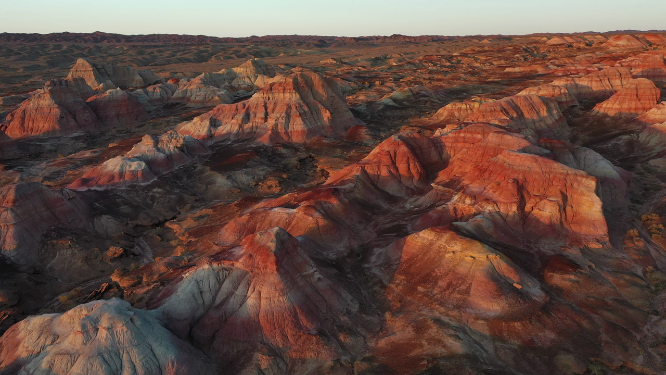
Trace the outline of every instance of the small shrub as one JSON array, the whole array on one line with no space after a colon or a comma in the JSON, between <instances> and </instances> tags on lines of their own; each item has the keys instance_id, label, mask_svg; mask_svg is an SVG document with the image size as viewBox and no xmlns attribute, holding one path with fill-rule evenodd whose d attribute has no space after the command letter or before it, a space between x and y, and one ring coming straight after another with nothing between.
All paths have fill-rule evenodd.
<instances>
[{"instance_id":1,"label":"small shrub","mask_svg":"<svg viewBox=\"0 0 666 375\"><path fill-rule=\"evenodd\" d=\"M115 246L111 246L106 253L107 256L109 260L113 260L118 258L122 256L124 253L124 249L120 247Z\"/></svg>"},{"instance_id":2,"label":"small shrub","mask_svg":"<svg viewBox=\"0 0 666 375\"><path fill-rule=\"evenodd\" d=\"M666 275L651 266L647 266L645 270L645 275L652 287L655 292L660 292L666 289Z\"/></svg>"},{"instance_id":3,"label":"small shrub","mask_svg":"<svg viewBox=\"0 0 666 375\"><path fill-rule=\"evenodd\" d=\"M633 239L637 239L639 238L639 234L638 230L634 228L634 229L629 230L627 233L627 235Z\"/></svg>"},{"instance_id":4,"label":"small shrub","mask_svg":"<svg viewBox=\"0 0 666 375\"><path fill-rule=\"evenodd\" d=\"M588 365L588 370L590 374L595 375L605 375L607 370L606 366L600 363L596 362L593 362Z\"/></svg>"},{"instance_id":5,"label":"small shrub","mask_svg":"<svg viewBox=\"0 0 666 375\"><path fill-rule=\"evenodd\" d=\"M641 221L648 231L653 238L661 238L665 229L663 224L661 223L661 219L659 215L655 213L650 214L646 214L641 217Z\"/></svg>"},{"instance_id":6,"label":"small shrub","mask_svg":"<svg viewBox=\"0 0 666 375\"><path fill-rule=\"evenodd\" d=\"M58 298L59 302L64 305L80 297L81 295L81 291L82 291L81 287L77 287L69 292L59 295Z\"/></svg>"}]
</instances>

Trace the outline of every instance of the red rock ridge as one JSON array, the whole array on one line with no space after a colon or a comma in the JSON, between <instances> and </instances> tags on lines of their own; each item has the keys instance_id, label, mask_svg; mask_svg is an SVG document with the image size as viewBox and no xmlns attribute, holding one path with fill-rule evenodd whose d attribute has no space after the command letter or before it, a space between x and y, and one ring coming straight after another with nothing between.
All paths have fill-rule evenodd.
<instances>
[{"instance_id":1,"label":"red rock ridge","mask_svg":"<svg viewBox=\"0 0 666 375\"><path fill-rule=\"evenodd\" d=\"M87 103L92 109L103 124L108 127L112 127L131 126L148 120L148 114L137 98L126 91L119 89L111 89L104 93L88 98Z\"/></svg>"},{"instance_id":2,"label":"red rock ridge","mask_svg":"<svg viewBox=\"0 0 666 375\"><path fill-rule=\"evenodd\" d=\"M74 193L66 189L50 189L38 183L30 182L26 182L6 186L0 189L0 252L14 263L36 265L39 256L38 245L44 231L56 227L60 227L73 229L85 227L87 222L87 207Z\"/></svg>"},{"instance_id":3,"label":"red rock ridge","mask_svg":"<svg viewBox=\"0 0 666 375\"><path fill-rule=\"evenodd\" d=\"M318 136L329 136L340 135L358 123L349 110L344 98L332 81L313 72L301 71L290 75L278 77L250 99L233 105L220 105L211 111L188 122L180 124L177 129L180 133L189 135L208 144L221 140L251 139L261 143L271 144L277 142L304 143Z\"/></svg>"},{"instance_id":4,"label":"red rock ridge","mask_svg":"<svg viewBox=\"0 0 666 375\"><path fill-rule=\"evenodd\" d=\"M59 135L83 131L92 131L100 128L101 124L97 116L75 92L66 87L54 86L34 95L22 103L20 107L9 114L6 119L7 127L5 131L10 138L15 139L41 135Z\"/></svg>"},{"instance_id":5,"label":"red rock ridge","mask_svg":"<svg viewBox=\"0 0 666 375\"><path fill-rule=\"evenodd\" d=\"M568 139L570 131L565 118L562 114L557 103L551 99L534 95L521 95L508 97L496 101L484 103L476 111L465 119L469 122L485 122L500 125L528 136L564 140Z\"/></svg>"}]
</instances>

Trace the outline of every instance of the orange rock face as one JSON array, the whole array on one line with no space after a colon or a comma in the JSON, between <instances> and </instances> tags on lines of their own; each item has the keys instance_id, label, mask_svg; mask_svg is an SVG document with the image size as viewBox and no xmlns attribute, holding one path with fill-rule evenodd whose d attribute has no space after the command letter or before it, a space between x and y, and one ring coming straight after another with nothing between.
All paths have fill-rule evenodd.
<instances>
[{"instance_id":1,"label":"orange rock face","mask_svg":"<svg viewBox=\"0 0 666 375\"><path fill-rule=\"evenodd\" d=\"M183 103L191 107L204 107L230 103L235 99L246 97L252 94L258 89L264 87L279 73L279 69L266 63L260 59L251 59L237 68L227 68L215 73L204 73L191 80L182 80L178 89L169 101L173 103Z\"/></svg>"},{"instance_id":2,"label":"orange rock face","mask_svg":"<svg viewBox=\"0 0 666 375\"><path fill-rule=\"evenodd\" d=\"M628 67L632 69L633 78L644 78L649 79L659 85L666 83L666 66L664 56L660 54L639 54L641 55L632 56L624 60L619 61L616 65L619 66Z\"/></svg>"},{"instance_id":3,"label":"orange rock face","mask_svg":"<svg viewBox=\"0 0 666 375\"><path fill-rule=\"evenodd\" d=\"M529 87L522 91L516 95L534 95L551 98L557 102L560 107L560 110L564 111L570 107L575 106L579 104L576 98L565 87L553 85L540 85L542 86Z\"/></svg>"},{"instance_id":4,"label":"orange rock face","mask_svg":"<svg viewBox=\"0 0 666 375\"><path fill-rule=\"evenodd\" d=\"M38 183L20 183L6 186L0 189L0 237L0 248L3 255L18 264L36 264L39 256L38 247L43 231L55 227L72 228L81 228L86 225L87 207L74 193L65 189L50 189Z\"/></svg>"},{"instance_id":5,"label":"orange rock face","mask_svg":"<svg viewBox=\"0 0 666 375\"><path fill-rule=\"evenodd\" d=\"M666 102L662 102L654 107L653 108L639 116L636 120L643 124L656 124L666 122Z\"/></svg>"},{"instance_id":6,"label":"orange rock face","mask_svg":"<svg viewBox=\"0 0 666 375\"><path fill-rule=\"evenodd\" d=\"M280 228L270 228L246 237L240 245L210 259L208 264L189 272L172 289L164 293L167 297L156 311L177 336L193 340L195 345L206 347L205 351L221 367L230 372L256 372L263 368L279 369L283 373L299 373L307 369L321 369L323 363L347 351L338 342L344 342L345 346L358 344L358 334L339 331L353 322L359 308L358 301L333 278L314 263L299 241ZM263 356L264 351L277 354L279 359L273 356ZM313 334L317 332L327 332L326 336ZM198 292L206 298L196 298Z\"/></svg>"},{"instance_id":7,"label":"orange rock face","mask_svg":"<svg viewBox=\"0 0 666 375\"><path fill-rule=\"evenodd\" d=\"M180 80L178 88L169 99L169 103L183 103L190 107L202 107L213 106L221 104L230 104L232 100L228 92L222 88L216 87L216 83L210 80L208 76L204 74L191 80Z\"/></svg>"},{"instance_id":8,"label":"orange rock face","mask_svg":"<svg viewBox=\"0 0 666 375\"><path fill-rule=\"evenodd\" d=\"M220 105L211 111L177 127L179 132L210 143L220 140L254 139L262 143L288 142L293 143L303 143L317 136L331 136L341 134L358 123L347 107L346 102L334 83L313 72L302 71L291 75L278 78L248 100L232 105Z\"/></svg>"},{"instance_id":9,"label":"orange rock face","mask_svg":"<svg viewBox=\"0 0 666 375\"><path fill-rule=\"evenodd\" d=\"M158 137L147 135L126 154L110 159L86 172L82 177L70 184L69 188L78 190L95 189L102 189L125 186L129 184L141 184L148 183L154 180L160 175L171 171L192 161L195 156L207 152L205 146L198 141L188 136L184 136L174 131L170 131Z\"/></svg>"},{"instance_id":10,"label":"orange rock face","mask_svg":"<svg viewBox=\"0 0 666 375\"><path fill-rule=\"evenodd\" d=\"M110 159L86 172L83 176L71 183L68 187L73 190L103 189L109 186L122 186L134 183L142 184L154 181L156 177L150 170L144 161L140 160L134 160L123 156L119 156L114 158Z\"/></svg>"},{"instance_id":11,"label":"orange rock face","mask_svg":"<svg viewBox=\"0 0 666 375\"><path fill-rule=\"evenodd\" d=\"M131 126L147 120L148 116L146 111L137 98L129 93L120 89L113 89L101 94L95 95L87 100L87 104L92 108L96 115L105 126L110 127Z\"/></svg>"},{"instance_id":12,"label":"orange rock face","mask_svg":"<svg viewBox=\"0 0 666 375\"><path fill-rule=\"evenodd\" d=\"M144 107L148 111L159 108L162 105L168 102L168 101L178 89L178 80L174 83L171 79L169 82L154 85L131 92L131 94L135 96Z\"/></svg>"},{"instance_id":13,"label":"orange rock face","mask_svg":"<svg viewBox=\"0 0 666 375\"><path fill-rule=\"evenodd\" d=\"M618 35L609 39L605 44L610 47L625 48L641 48L646 47L650 45L650 43L644 39L631 35Z\"/></svg>"},{"instance_id":14,"label":"orange rock face","mask_svg":"<svg viewBox=\"0 0 666 375\"><path fill-rule=\"evenodd\" d=\"M345 168L328 178L327 184L336 185L343 184L348 181L353 181L360 175L365 175L380 189L396 196L406 197L427 191L431 189L429 181L433 173L440 169L444 164L444 153L441 144L427 137L414 133L396 134L380 144L365 158L360 162Z\"/></svg>"},{"instance_id":15,"label":"orange rock face","mask_svg":"<svg viewBox=\"0 0 666 375\"><path fill-rule=\"evenodd\" d=\"M435 227L418 232L396 242L384 249L375 250L366 266L393 289L395 294L407 296L414 300L422 301L424 305L458 314L485 319L498 319L517 320L533 314L550 299L540 287L539 282L513 263L501 253L484 244L440 227Z\"/></svg>"},{"instance_id":16,"label":"orange rock face","mask_svg":"<svg viewBox=\"0 0 666 375\"><path fill-rule=\"evenodd\" d=\"M159 81L159 77L155 76L150 70L136 70L129 66L123 66L111 64L97 64L83 58L79 58L68 74L66 80L74 80L81 77L93 90L104 92L110 89L143 86L152 84Z\"/></svg>"},{"instance_id":17,"label":"orange rock face","mask_svg":"<svg viewBox=\"0 0 666 375\"><path fill-rule=\"evenodd\" d=\"M651 80L640 78L627 85L625 88L621 89L609 99L595 106L592 114L601 114L614 117L634 118L646 112L656 106L659 102L661 98L661 93Z\"/></svg>"},{"instance_id":18,"label":"orange rock face","mask_svg":"<svg viewBox=\"0 0 666 375\"><path fill-rule=\"evenodd\" d=\"M628 68L608 68L601 71L589 74L580 78L566 78L555 80L550 84L566 87L570 93L581 99L596 99L600 98L604 99L611 96L620 89L625 87L630 84L633 80L631 72Z\"/></svg>"},{"instance_id":19,"label":"orange rock face","mask_svg":"<svg viewBox=\"0 0 666 375\"><path fill-rule=\"evenodd\" d=\"M457 102L451 103L439 109L433 116L432 120L444 124L463 121L471 114L479 108L485 101L479 100L470 100L472 101Z\"/></svg>"},{"instance_id":20,"label":"orange rock face","mask_svg":"<svg viewBox=\"0 0 666 375\"><path fill-rule=\"evenodd\" d=\"M75 92L66 87L56 86L35 95L23 102L19 108L9 114L6 119L7 127L5 132L10 138L15 139L41 135L58 135L83 131L83 132L96 130L100 128L101 124L97 116Z\"/></svg>"},{"instance_id":21,"label":"orange rock face","mask_svg":"<svg viewBox=\"0 0 666 375\"><path fill-rule=\"evenodd\" d=\"M569 135L569 129L557 103L553 100L535 95L520 95L482 104L476 111L465 119L470 122L484 122L501 125L529 136L565 140Z\"/></svg>"}]
</instances>

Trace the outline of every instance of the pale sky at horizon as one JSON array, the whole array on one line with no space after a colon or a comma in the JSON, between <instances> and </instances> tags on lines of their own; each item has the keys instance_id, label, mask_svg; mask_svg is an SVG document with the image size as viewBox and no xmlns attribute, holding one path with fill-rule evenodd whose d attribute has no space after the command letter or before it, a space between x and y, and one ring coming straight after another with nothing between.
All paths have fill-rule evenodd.
<instances>
[{"instance_id":1,"label":"pale sky at horizon","mask_svg":"<svg viewBox=\"0 0 666 375\"><path fill-rule=\"evenodd\" d=\"M560 33L595 31L666 29L666 1L650 0L564 0L554 1L504 0L430 1L422 0L348 0L326 1L285 0L281 1L255 0L218 1L208 0L173 1L167 0L119 0L100 2L76 0L41 0L23 1L1 0L0 13L4 16L0 26L0 32L44 33L59 32L91 32L98 31L123 34L153 34L158 33L240 37L254 35L327 35L350 36L404 34L409 35L450 35Z\"/></svg>"}]
</instances>

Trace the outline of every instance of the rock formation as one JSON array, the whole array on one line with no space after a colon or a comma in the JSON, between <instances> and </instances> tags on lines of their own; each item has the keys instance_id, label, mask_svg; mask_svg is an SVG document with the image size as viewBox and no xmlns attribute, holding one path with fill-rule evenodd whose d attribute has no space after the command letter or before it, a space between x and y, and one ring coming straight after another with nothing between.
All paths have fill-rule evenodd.
<instances>
[{"instance_id":1,"label":"rock formation","mask_svg":"<svg viewBox=\"0 0 666 375\"><path fill-rule=\"evenodd\" d=\"M81 177L71 183L68 187L73 190L100 189L111 186L120 187L133 183L140 184L144 184L154 181L156 177L150 170L144 161L132 159L122 156L118 156L104 162L100 165L89 170Z\"/></svg>"},{"instance_id":2,"label":"rock formation","mask_svg":"<svg viewBox=\"0 0 666 375\"><path fill-rule=\"evenodd\" d=\"M516 95L534 95L551 98L557 102L562 112L572 106L575 106L579 104L576 98L570 93L566 87L553 85L543 85L539 86L531 87L525 89Z\"/></svg>"},{"instance_id":3,"label":"rock formation","mask_svg":"<svg viewBox=\"0 0 666 375\"><path fill-rule=\"evenodd\" d=\"M252 94L258 89L269 83L271 79L279 73L279 69L266 63L260 59L252 59L238 67L224 69L215 73L204 73L191 80L182 80L178 89L170 101L176 103L184 103L192 107L204 107L231 103L234 98L241 98Z\"/></svg>"},{"instance_id":4,"label":"rock formation","mask_svg":"<svg viewBox=\"0 0 666 375\"><path fill-rule=\"evenodd\" d=\"M184 136L174 131L170 131L158 137L147 135L126 154L112 158L86 172L83 176L72 183L69 188L78 190L93 189L101 189L125 186L129 184L142 184L151 182L158 176L173 170L192 161L195 156L207 152L205 146L198 141L188 136Z\"/></svg>"},{"instance_id":5,"label":"rock formation","mask_svg":"<svg viewBox=\"0 0 666 375\"><path fill-rule=\"evenodd\" d=\"M190 107L207 107L222 104L228 104L232 102L229 92L216 86L214 82L210 81L206 75L202 75L190 80L184 79L180 81L178 89L170 98L168 102L175 103L183 103Z\"/></svg>"},{"instance_id":6,"label":"rock formation","mask_svg":"<svg viewBox=\"0 0 666 375\"><path fill-rule=\"evenodd\" d=\"M620 48L642 48L647 47L651 44L644 39L631 35L616 35L608 40L605 44L606 46Z\"/></svg>"},{"instance_id":7,"label":"rock formation","mask_svg":"<svg viewBox=\"0 0 666 375\"><path fill-rule=\"evenodd\" d=\"M655 124L646 127L639 135L638 139L641 145L647 149L655 153L666 150L666 122L663 123Z\"/></svg>"},{"instance_id":8,"label":"rock formation","mask_svg":"<svg viewBox=\"0 0 666 375\"><path fill-rule=\"evenodd\" d=\"M179 133L189 135L206 143L211 143L221 140L251 139L268 144L279 142L304 143L317 136L330 136L342 134L357 123L347 106L346 101L333 82L313 72L303 71L277 78L250 99L233 105L220 105L211 111L177 127Z\"/></svg>"},{"instance_id":9,"label":"rock formation","mask_svg":"<svg viewBox=\"0 0 666 375\"><path fill-rule=\"evenodd\" d=\"M227 77L233 78L228 84L232 92L243 91L245 92L238 92L237 95L248 94L259 88L260 89L270 82L270 80L280 73L280 70L274 66L266 63L261 59L252 59L235 68L220 71L219 73Z\"/></svg>"},{"instance_id":10,"label":"rock formation","mask_svg":"<svg viewBox=\"0 0 666 375\"><path fill-rule=\"evenodd\" d=\"M75 92L82 97L82 99L86 100L92 96L94 96L96 93L86 82L83 78L78 77L71 79L54 79L46 82L44 89L47 90L51 87L59 86L63 86L68 88Z\"/></svg>"},{"instance_id":11,"label":"rock formation","mask_svg":"<svg viewBox=\"0 0 666 375\"><path fill-rule=\"evenodd\" d=\"M666 102L662 102L651 109L641 115L636 120L642 124L654 124L666 122Z\"/></svg>"},{"instance_id":12,"label":"rock formation","mask_svg":"<svg viewBox=\"0 0 666 375\"><path fill-rule=\"evenodd\" d=\"M129 158L139 159L145 161L153 172L158 174L162 174L181 166L191 161L193 156L204 153L207 151L204 145L191 137L180 134L174 131L169 131L158 137L147 135L143 137L142 141L136 144L125 156Z\"/></svg>"},{"instance_id":13,"label":"rock formation","mask_svg":"<svg viewBox=\"0 0 666 375\"><path fill-rule=\"evenodd\" d=\"M663 54L646 53L633 56L618 62L615 66L629 67L632 71L633 78L646 78L651 80L658 85L663 85L666 81L666 63Z\"/></svg>"},{"instance_id":14,"label":"rock formation","mask_svg":"<svg viewBox=\"0 0 666 375\"><path fill-rule=\"evenodd\" d=\"M631 71L627 68L608 68L601 71L586 75L580 78L565 78L554 81L550 84L566 87L570 93L581 99L605 99L611 96L620 89L625 87L633 81Z\"/></svg>"},{"instance_id":15,"label":"rock formation","mask_svg":"<svg viewBox=\"0 0 666 375\"><path fill-rule=\"evenodd\" d=\"M154 374L175 375L193 373L204 375L217 374L216 366L202 353L177 337L161 325L157 318L150 312L132 308L129 303L118 299L107 301L97 301L79 306L65 313L31 317L15 325L0 338L0 373L38 373L48 375L75 373L83 375L108 374Z\"/></svg>"},{"instance_id":16,"label":"rock formation","mask_svg":"<svg viewBox=\"0 0 666 375\"><path fill-rule=\"evenodd\" d=\"M41 135L58 135L86 131L92 131L100 128L101 124L95 113L86 104L81 97L67 87L59 86L54 86L34 95L22 103L20 107L9 114L6 119L7 126L5 132L10 138L15 139Z\"/></svg>"},{"instance_id":17,"label":"rock formation","mask_svg":"<svg viewBox=\"0 0 666 375\"><path fill-rule=\"evenodd\" d=\"M353 181L360 175L365 175L378 188L395 196L406 197L426 192L431 189L430 182L434 172L442 168L445 162L445 155L442 145L427 137L414 133L403 133L395 135L381 143L367 156L361 161L345 168L328 178L327 184L338 185Z\"/></svg>"},{"instance_id":18,"label":"rock formation","mask_svg":"<svg viewBox=\"0 0 666 375\"><path fill-rule=\"evenodd\" d=\"M633 118L646 112L654 107L659 103L661 96L660 90L656 87L652 81L644 78L640 78L633 81L621 89L610 98L594 107L592 115L605 115L614 117Z\"/></svg>"},{"instance_id":19,"label":"rock formation","mask_svg":"<svg viewBox=\"0 0 666 375\"><path fill-rule=\"evenodd\" d=\"M479 99L477 100L471 100L460 102L453 102L439 109L432 117L433 122L444 124L463 121L471 114L475 111L484 103L489 100Z\"/></svg>"},{"instance_id":20,"label":"rock formation","mask_svg":"<svg viewBox=\"0 0 666 375\"><path fill-rule=\"evenodd\" d=\"M640 35L640 37L645 40L649 42L653 45L666 45L666 38L664 35L658 34L644 34Z\"/></svg>"},{"instance_id":21,"label":"rock formation","mask_svg":"<svg viewBox=\"0 0 666 375\"><path fill-rule=\"evenodd\" d=\"M351 322L359 307L359 302L336 281L314 263L298 241L281 228L271 228L246 237L240 245L224 255L213 257L212 262L188 272L180 282L164 293L167 297L155 312L161 315L163 323L180 338L192 340L194 345L203 348L210 357L229 373L252 373L266 371L286 373L301 373L307 369L318 372L324 364L342 353L358 339L354 333L343 338L339 329ZM274 353L270 357L261 353Z\"/></svg>"},{"instance_id":22,"label":"rock formation","mask_svg":"<svg viewBox=\"0 0 666 375\"><path fill-rule=\"evenodd\" d=\"M86 59L79 58L65 79L73 81L78 78L84 79L87 84L96 91L104 92L110 89L121 88L136 87L150 85L161 80L150 70L136 70L130 66L123 66L111 64L100 64L94 63Z\"/></svg>"},{"instance_id":23,"label":"rock formation","mask_svg":"<svg viewBox=\"0 0 666 375\"><path fill-rule=\"evenodd\" d=\"M132 91L131 94L134 95L147 111L151 111L160 108L163 104L167 103L178 89L178 81L174 82L170 82L153 85L145 88Z\"/></svg>"},{"instance_id":24,"label":"rock formation","mask_svg":"<svg viewBox=\"0 0 666 375\"><path fill-rule=\"evenodd\" d=\"M87 104L95 113L104 126L110 127L133 126L149 119L146 111L137 98L126 91L119 89L111 89L104 93L93 96L88 99Z\"/></svg>"},{"instance_id":25,"label":"rock formation","mask_svg":"<svg viewBox=\"0 0 666 375\"><path fill-rule=\"evenodd\" d=\"M600 187L598 194L604 205L604 209L613 209L618 207L622 207L625 203L625 198L628 183L631 177L630 173L621 168L614 165L597 152L585 147L574 146L563 142L551 140L540 140L539 146L551 151L548 157L569 167L581 170L597 178Z\"/></svg>"},{"instance_id":26,"label":"rock formation","mask_svg":"<svg viewBox=\"0 0 666 375\"><path fill-rule=\"evenodd\" d=\"M423 230L391 244L388 248L375 250L366 265L370 273L374 273L397 294L402 294L415 301L422 301L424 306L433 306L454 313L484 319L500 319L515 320L534 314L550 299L540 287L539 282L517 266L501 253L484 244L440 227Z\"/></svg>"},{"instance_id":27,"label":"rock formation","mask_svg":"<svg viewBox=\"0 0 666 375\"><path fill-rule=\"evenodd\" d=\"M74 193L65 189L50 189L38 183L30 182L25 182L0 188L0 196L2 200L0 206L0 250L3 256L15 263L33 265L38 262L40 243L43 232L54 227L59 227L73 229L86 227L87 207Z\"/></svg>"},{"instance_id":28,"label":"rock formation","mask_svg":"<svg viewBox=\"0 0 666 375\"><path fill-rule=\"evenodd\" d=\"M476 111L465 119L470 122L486 122L503 126L529 136L564 140L568 139L569 131L566 120L562 114L557 103L551 99L534 95L520 95L482 104Z\"/></svg>"}]
</instances>

